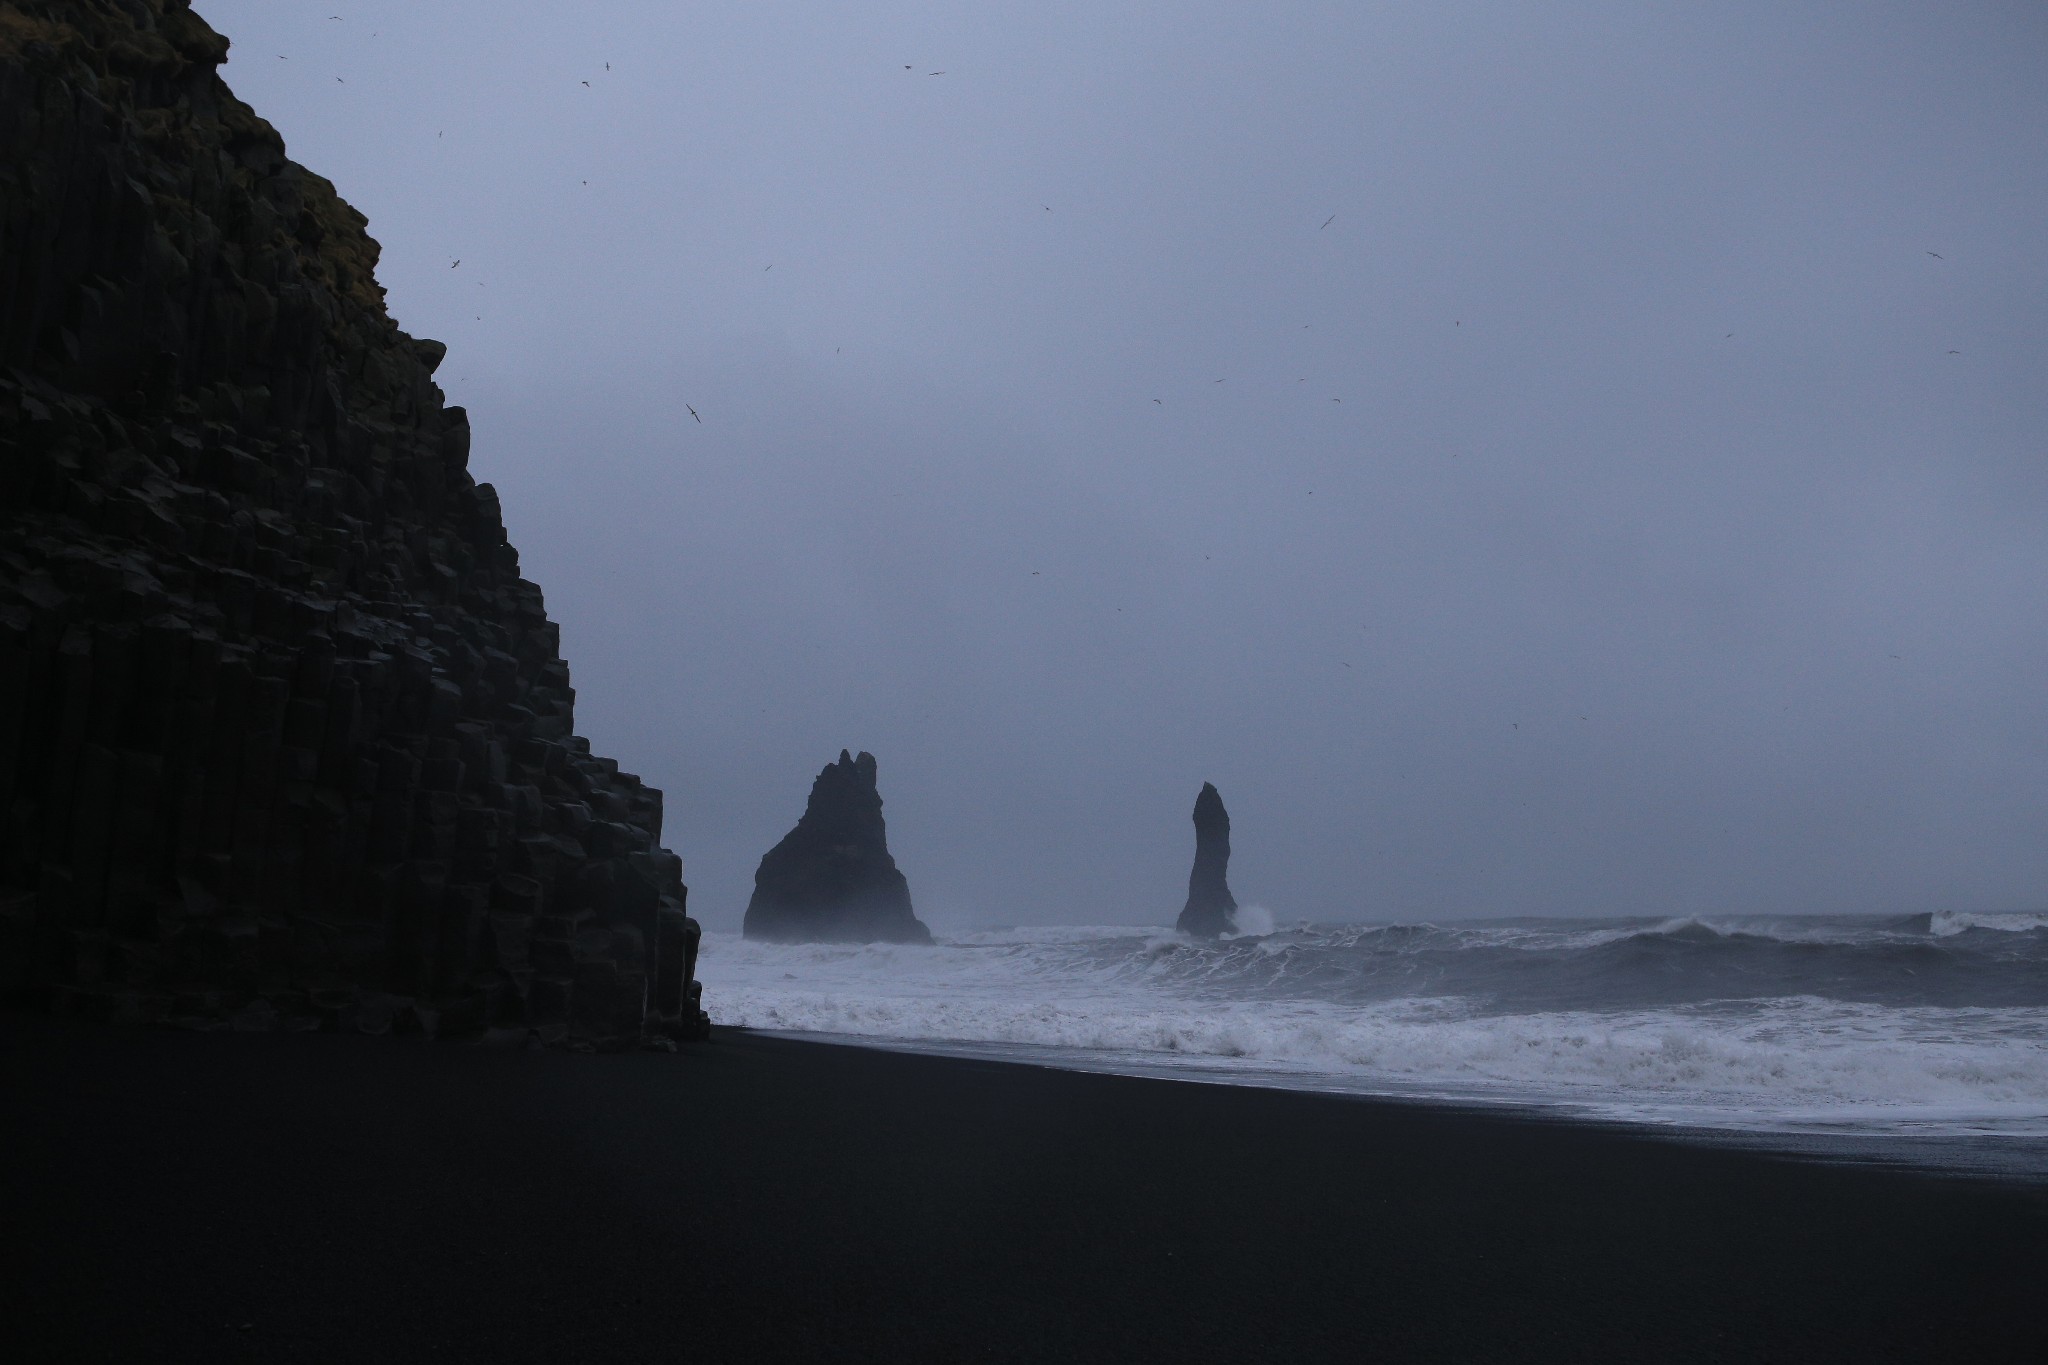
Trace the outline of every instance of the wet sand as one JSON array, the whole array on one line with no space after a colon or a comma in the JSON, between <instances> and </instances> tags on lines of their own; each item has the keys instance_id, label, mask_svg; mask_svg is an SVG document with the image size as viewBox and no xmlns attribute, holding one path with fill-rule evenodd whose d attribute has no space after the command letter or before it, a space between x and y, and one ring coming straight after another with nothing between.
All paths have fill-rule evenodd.
<instances>
[{"instance_id":1,"label":"wet sand","mask_svg":"<svg viewBox=\"0 0 2048 1365\"><path fill-rule=\"evenodd\" d=\"M1739 1361L2048 1360L2048 1189L1812 1162L1511 1116L923 1056L729 1033L684 1052L595 1056L307 1035L153 1033L0 1015L0 1216L11 1265L0 1279L0 1343L10 1360L489 1361Z\"/></svg>"}]
</instances>

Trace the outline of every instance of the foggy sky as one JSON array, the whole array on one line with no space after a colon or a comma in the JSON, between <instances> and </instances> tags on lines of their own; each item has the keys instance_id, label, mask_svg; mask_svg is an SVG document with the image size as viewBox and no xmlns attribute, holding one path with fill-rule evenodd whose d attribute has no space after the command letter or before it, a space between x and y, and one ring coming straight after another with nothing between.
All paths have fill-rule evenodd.
<instances>
[{"instance_id":1,"label":"foggy sky","mask_svg":"<svg viewBox=\"0 0 2048 1365\"><path fill-rule=\"evenodd\" d=\"M2048 12L2033 4L1054 4L678 5L617 0L197 0L234 45L226 79L369 219L399 325L451 347L438 379L475 424L474 474L500 488L512 537L562 629L584 735L667 793L667 831L707 928L736 929L759 857L794 823L815 772L845 747L877 754L893 850L935 931L1017 922L1169 923L1185 895L1196 791L1215 781L1233 816L1233 889L1282 920L1511 914L1987 910L2048 904L2048 458Z\"/></svg>"}]
</instances>

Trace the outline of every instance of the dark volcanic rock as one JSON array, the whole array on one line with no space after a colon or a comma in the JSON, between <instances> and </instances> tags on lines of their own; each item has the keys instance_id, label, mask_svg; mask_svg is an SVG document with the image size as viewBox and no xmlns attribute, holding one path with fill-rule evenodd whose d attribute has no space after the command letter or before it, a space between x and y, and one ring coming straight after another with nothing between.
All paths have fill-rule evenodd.
<instances>
[{"instance_id":1,"label":"dark volcanic rock","mask_svg":"<svg viewBox=\"0 0 2048 1365\"><path fill-rule=\"evenodd\" d=\"M1189 881L1189 895L1175 927L1193 936L1211 938L1234 931L1237 905L1227 885L1227 866L1230 855L1229 818L1215 786L1205 783L1195 803L1193 817L1196 833L1196 851Z\"/></svg>"},{"instance_id":2,"label":"dark volcanic rock","mask_svg":"<svg viewBox=\"0 0 2048 1365\"><path fill-rule=\"evenodd\" d=\"M662 798L573 734L573 691L537 586L521 578L493 490L468 474L469 424L431 379L446 348L398 331L373 275L379 248L330 183L286 159L282 140L217 77L228 45L180 0L12 0L0 5L0 993L65 1011L120 1018L265 1023L476 1036L502 1030L596 1047L704 1032L680 860L660 847Z\"/></svg>"},{"instance_id":3,"label":"dark volcanic rock","mask_svg":"<svg viewBox=\"0 0 2048 1365\"><path fill-rule=\"evenodd\" d=\"M888 851L874 756L863 751L856 759L843 750L837 762L826 766L814 783L805 812L794 829L762 859L743 925L744 937L782 941L931 943L931 933L914 916L906 880Z\"/></svg>"}]
</instances>

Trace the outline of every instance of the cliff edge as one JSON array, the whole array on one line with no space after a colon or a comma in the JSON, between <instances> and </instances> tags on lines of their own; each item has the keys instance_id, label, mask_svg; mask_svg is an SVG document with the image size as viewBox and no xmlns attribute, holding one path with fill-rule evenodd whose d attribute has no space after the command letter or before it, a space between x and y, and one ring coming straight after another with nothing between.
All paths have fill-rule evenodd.
<instances>
[{"instance_id":1,"label":"cliff edge","mask_svg":"<svg viewBox=\"0 0 2048 1365\"><path fill-rule=\"evenodd\" d=\"M281 140L217 75L229 45L180 0L0 0L0 995L99 1017L481 1036L494 1032L606 1048L704 1034L680 859L660 846L662 797L573 735L573 689L538 587L521 578L493 490L468 475L469 424L431 379L445 347L401 333L386 312L366 223L325 180L288 160Z\"/></svg>"}]
</instances>

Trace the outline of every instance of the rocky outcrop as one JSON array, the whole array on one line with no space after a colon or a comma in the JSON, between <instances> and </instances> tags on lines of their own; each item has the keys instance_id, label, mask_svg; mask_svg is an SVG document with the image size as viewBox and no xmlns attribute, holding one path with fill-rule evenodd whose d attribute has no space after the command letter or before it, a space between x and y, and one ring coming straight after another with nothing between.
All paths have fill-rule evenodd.
<instances>
[{"instance_id":1,"label":"rocky outcrop","mask_svg":"<svg viewBox=\"0 0 2048 1365\"><path fill-rule=\"evenodd\" d=\"M762 858L742 928L747 938L789 942L860 942L931 943L931 934L913 913L907 882L888 850L874 756L864 751L854 758L843 750L837 762L826 766L815 781L805 810L795 828Z\"/></svg>"},{"instance_id":2,"label":"rocky outcrop","mask_svg":"<svg viewBox=\"0 0 2048 1365\"><path fill-rule=\"evenodd\" d=\"M573 689L538 587L521 578L493 490L468 474L469 425L431 379L445 347L398 331L374 277L378 246L328 182L286 159L281 139L218 79L228 44L178 0L9 0L0 7L0 993L109 1017L525 1037L603 1047L704 1033L680 861L661 847L662 796L573 735Z\"/></svg>"},{"instance_id":3,"label":"rocky outcrop","mask_svg":"<svg viewBox=\"0 0 2048 1365\"><path fill-rule=\"evenodd\" d=\"M1177 929L1192 936L1210 938L1236 932L1235 915L1238 906L1227 885L1227 868L1230 855L1229 817L1215 786L1205 782L1192 811L1196 835L1196 851L1190 875L1188 897L1176 923Z\"/></svg>"}]
</instances>

